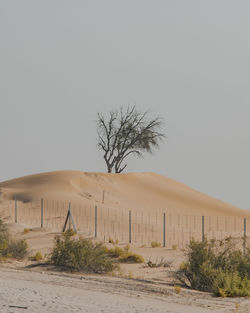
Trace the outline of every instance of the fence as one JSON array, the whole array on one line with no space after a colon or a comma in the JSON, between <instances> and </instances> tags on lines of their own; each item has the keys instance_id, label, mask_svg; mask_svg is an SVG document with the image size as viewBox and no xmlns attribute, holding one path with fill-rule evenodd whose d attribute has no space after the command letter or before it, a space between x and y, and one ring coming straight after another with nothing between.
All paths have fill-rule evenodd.
<instances>
[{"instance_id":1,"label":"fence","mask_svg":"<svg viewBox=\"0 0 250 313\"><path fill-rule=\"evenodd\" d=\"M209 239L222 239L229 236L236 238L245 238L245 246L250 246L250 218L227 216L186 215L168 210L155 210L155 212L147 210L133 210L113 208L91 204L81 201L71 201L71 210L77 230L81 234L86 237L95 237L105 242L110 239L124 243L132 243L136 245L150 245L152 241L160 242L162 246L170 248L174 246L181 248L185 248L192 238L197 240L201 240L205 237ZM69 201L40 199L36 201L26 202L11 200L2 200L0 203L0 215L6 218L11 222L22 224L26 227L45 227L56 232L61 232L68 212L69 205Z\"/></svg>"}]
</instances>

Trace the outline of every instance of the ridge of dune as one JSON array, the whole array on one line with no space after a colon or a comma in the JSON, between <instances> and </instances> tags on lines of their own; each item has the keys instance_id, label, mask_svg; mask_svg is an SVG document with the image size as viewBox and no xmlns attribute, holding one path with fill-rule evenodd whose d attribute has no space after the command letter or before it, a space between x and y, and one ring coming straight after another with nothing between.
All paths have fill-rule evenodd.
<instances>
[{"instance_id":1,"label":"ridge of dune","mask_svg":"<svg viewBox=\"0 0 250 313\"><path fill-rule=\"evenodd\" d=\"M5 181L0 183L0 196L4 199L12 199L16 196L18 200L26 201L30 201L41 198L71 200L82 200L98 204L102 204L103 196L105 205L113 207L153 210L172 210L187 213L187 212L194 213L242 216L250 216L250 212L236 207L195 190L184 184L158 174L148 172L142 173L130 173L114 174L74 171L57 171L31 175Z\"/></svg>"}]
</instances>

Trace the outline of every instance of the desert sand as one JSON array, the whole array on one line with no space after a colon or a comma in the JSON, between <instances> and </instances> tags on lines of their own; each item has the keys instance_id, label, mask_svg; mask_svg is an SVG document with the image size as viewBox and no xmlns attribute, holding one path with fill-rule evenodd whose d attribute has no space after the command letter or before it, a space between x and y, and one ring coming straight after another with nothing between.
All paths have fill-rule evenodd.
<instances>
[{"instance_id":1,"label":"desert sand","mask_svg":"<svg viewBox=\"0 0 250 313\"><path fill-rule=\"evenodd\" d=\"M197 191L183 184L155 173L133 173L119 174L91 173L76 171L59 171L32 175L11 180L0 183L0 187L1 197L5 199L12 199L16 196L18 200L30 201L42 198L64 200L80 200L97 204L102 204L104 191L104 204L110 207L121 208L128 208L149 210L166 209L183 212L196 213L214 214L219 215L223 214L239 216L250 215L250 212L241 209L228 204Z\"/></svg>"},{"instance_id":2,"label":"desert sand","mask_svg":"<svg viewBox=\"0 0 250 313\"><path fill-rule=\"evenodd\" d=\"M89 275L85 276L42 272L44 271L36 272L24 270L16 270L5 268L0 269L0 311L5 313L26 312L67 313L69 312L94 313L171 313L232 313L236 312L236 303L240 303L240 307L237 313L249 313L250 299L217 299L206 293L195 292L184 290L178 295L175 294L172 288L162 285L156 285L146 282L140 282L129 279L123 279L112 277L104 277Z\"/></svg>"},{"instance_id":3,"label":"desert sand","mask_svg":"<svg viewBox=\"0 0 250 313\"><path fill-rule=\"evenodd\" d=\"M70 312L103 313L143 313L147 312L160 313L210 313L214 312L229 313L250 313L250 300L242 298L215 298L211 294L182 288L178 295L175 291L174 284L177 284L172 274L185 258L185 251L162 248L138 247L132 245L131 250L142 255L145 260L144 264L122 264L119 272L112 275L97 275L81 273L69 273L63 272L50 265L44 265L31 261L27 258L21 261L10 260L0 265L0 312L9 313L21 312L62 313ZM53 245L54 234L45 229L34 228L27 234L22 233L25 225L9 224L9 230L15 238L26 240L29 246L29 256L40 250L44 255L50 253ZM150 268L145 264L149 260L155 261L163 258L170 265L166 267Z\"/></svg>"},{"instance_id":4,"label":"desert sand","mask_svg":"<svg viewBox=\"0 0 250 313\"><path fill-rule=\"evenodd\" d=\"M182 217L186 215L185 222L194 222L198 223L200 214L206 214L211 217L220 217L217 227L226 227L232 232L230 218L235 222L249 216L249 212L215 199L192 189L185 185L157 174L150 173L110 174L67 171L32 175L0 183L2 213L7 212L10 232L15 238L27 240L29 248L29 257L39 251L45 256L50 253L54 243L54 238L58 233L57 226L63 224L67 208L64 203L72 202L72 209L76 224L80 227L78 220L84 219L83 226L89 231L88 237L98 240L106 239L101 236L94 237L93 207L98 206L98 234L104 235L102 226L106 227L106 234L118 235L115 229L125 227L124 231L125 237L116 244L123 248L127 242L127 220L121 223L123 216L117 212L127 213L126 209L133 208L132 240L131 251L141 254L145 260L145 264L122 264L119 272L114 274L117 277L82 274L72 274L61 272L48 265L44 266L40 265L33 267L34 263L27 258L22 261L11 260L1 264L0 275L0 312L65 312L142 313L146 312L163 313L208 313L212 312L231 313L250 313L250 299L218 299L207 293L198 292L182 288L180 294L176 294L174 287L175 281L173 273L185 259L185 244L187 240L185 230L181 225ZM167 247L151 248L150 241L158 234L153 228L146 245L141 245L147 238L142 236L142 241L138 240L138 236L144 232L139 227L144 227L148 236L147 226L157 228L154 219L167 209ZM44 228L40 227L40 199L44 198L45 211ZM156 262L163 260L169 266L150 269L146 264L149 260ZM17 223L13 223L14 201L16 196L18 212ZM144 217L152 216L153 223L146 224L139 214L141 211ZM29 233L24 233L24 228L30 228ZM175 248L171 245L178 242ZM51 222L54 218L58 222ZM107 246L114 246L108 242ZM175 213L178 219L173 218ZM196 218L190 220L190 216ZM159 234L162 236L162 229ZM38 213L33 215L33 211Z\"/></svg>"},{"instance_id":5,"label":"desert sand","mask_svg":"<svg viewBox=\"0 0 250 313\"><path fill-rule=\"evenodd\" d=\"M106 242L111 238L115 241L126 243L130 241L129 236L129 221L131 217L131 242L140 246L145 244L150 245L152 241L156 241L169 248L173 246L184 248L191 238L202 239L202 215L204 215L204 227L205 235L209 238L221 239L230 235L236 237L243 237L244 218L247 218L247 235L250 231L250 211L240 209L197 191L181 183L157 174L149 173L110 174L100 173L87 173L76 171L55 172L32 175L0 183L0 212L12 222L16 221L29 227L39 227L41 223L41 215L43 215L43 226L55 231L62 231L70 203L77 231L86 237L95 237ZM17 216L15 216L15 202L13 198L17 200ZM41 198L43 198L43 213L41 213Z\"/></svg>"}]
</instances>

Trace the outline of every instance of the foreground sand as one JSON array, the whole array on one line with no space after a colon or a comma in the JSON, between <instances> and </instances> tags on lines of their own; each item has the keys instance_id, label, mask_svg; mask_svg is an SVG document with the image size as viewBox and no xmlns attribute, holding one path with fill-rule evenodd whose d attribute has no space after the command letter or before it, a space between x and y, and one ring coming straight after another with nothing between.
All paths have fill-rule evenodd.
<instances>
[{"instance_id":1,"label":"foreground sand","mask_svg":"<svg viewBox=\"0 0 250 313\"><path fill-rule=\"evenodd\" d=\"M64 313L68 312L109 313L143 313L147 312L158 313L209 313L213 312L230 313L250 313L250 299L229 299L215 298L211 294L194 291L182 288L180 294L176 294L174 287L173 272L185 258L185 251L171 250L164 248L139 248L132 245L131 250L141 254L145 259L154 261L162 258L172 264L168 267L150 268L143 264L121 264L121 273L114 273L120 277L104 275L74 274L57 271L54 267L47 265L40 265L35 262L31 262L28 258L22 261L10 261L0 264L0 312L7 313L15 312ZM10 225L10 233L17 238L27 240L29 247L29 256L40 250L44 254L49 253L53 245L54 234L43 229L34 229L27 234L23 234L23 225ZM236 304L241 305L236 311Z\"/></svg>"},{"instance_id":2,"label":"foreground sand","mask_svg":"<svg viewBox=\"0 0 250 313\"><path fill-rule=\"evenodd\" d=\"M94 313L143 313L147 312L158 313L204 313L219 312L228 313L232 312L243 313L250 313L250 299L221 299L215 298L205 293L182 290L180 295L176 295L172 287L163 285L158 285L132 280L109 277L105 277L89 275L85 276L42 272L38 272L0 268L0 312L8 313L15 312L65 313L71 312ZM241 306L237 312L235 308L236 302Z\"/></svg>"}]
</instances>

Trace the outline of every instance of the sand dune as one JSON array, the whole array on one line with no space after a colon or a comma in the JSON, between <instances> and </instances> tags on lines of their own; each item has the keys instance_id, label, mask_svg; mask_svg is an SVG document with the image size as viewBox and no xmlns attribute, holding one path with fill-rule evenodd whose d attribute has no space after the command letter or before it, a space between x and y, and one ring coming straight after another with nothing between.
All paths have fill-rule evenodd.
<instances>
[{"instance_id":1,"label":"sand dune","mask_svg":"<svg viewBox=\"0 0 250 313\"><path fill-rule=\"evenodd\" d=\"M215 215L250 216L250 212L233 206L194 190L187 186L165 177L154 173L137 173L119 174L91 173L76 171L58 171L27 176L7 181L0 183L0 187L1 197L5 199L12 199L16 196L18 200L31 201L42 197L47 199L70 200L81 200L92 203L101 204L103 200L103 192L104 194L104 204L111 207L122 208L128 208L148 210L154 209L167 209L187 213L203 213L211 215Z\"/></svg>"}]
</instances>

